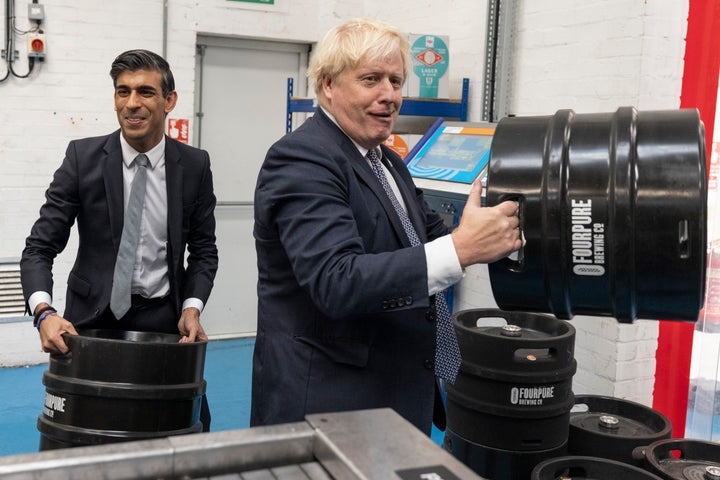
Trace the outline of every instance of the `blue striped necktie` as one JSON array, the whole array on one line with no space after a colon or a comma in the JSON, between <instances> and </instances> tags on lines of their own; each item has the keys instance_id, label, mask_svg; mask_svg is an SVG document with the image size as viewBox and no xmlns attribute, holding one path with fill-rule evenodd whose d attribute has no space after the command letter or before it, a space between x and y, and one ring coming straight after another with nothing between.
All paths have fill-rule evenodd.
<instances>
[{"instance_id":1,"label":"blue striped necktie","mask_svg":"<svg viewBox=\"0 0 720 480\"><path fill-rule=\"evenodd\" d=\"M435 375L447 382L454 383L461 363L460 353L449 310L443 291L435 295L436 325ZM370 150L367 155L372 171L378 179L401 221L403 227L409 239L412 246L420 246L422 243L406 211L400 204L388 181L379 158L374 150Z\"/></svg>"}]
</instances>

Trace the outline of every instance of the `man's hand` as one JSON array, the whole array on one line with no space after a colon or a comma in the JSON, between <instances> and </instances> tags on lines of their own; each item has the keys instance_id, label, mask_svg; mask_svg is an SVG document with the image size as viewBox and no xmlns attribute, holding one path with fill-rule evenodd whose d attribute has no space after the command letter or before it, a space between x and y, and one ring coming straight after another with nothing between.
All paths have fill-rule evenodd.
<instances>
[{"instance_id":1,"label":"man's hand","mask_svg":"<svg viewBox=\"0 0 720 480\"><path fill-rule=\"evenodd\" d=\"M462 268L478 263L490 263L506 256L522 247L522 241L520 237L518 211L518 204L513 201L507 201L492 207L481 207L481 201L482 185L476 180L469 195L458 226L452 233L453 242Z\"/></svg>"},{"instance_id":2,"label":"man's hand","mask_svg":"<svg viewBox=\"0 0 720 480\"><path fill-rule=\"evenodd\" d=\"M42 350L44 352L66 354L69 350L62 336L66 332L74 335L78 334L72 323L62 317L58 314L53 314L45 317L40 324L39 331ZM38 310L48 304L40 304L37 308Z\"/></svg>"},{"instance_id":3,"label":"man's hand","mask_svg":"<svg viewBox=\"0 0 720 480\"><path fill-rule=\"evenodd\" d=\"M198 309L193 307L189 307L183 310L178 325L178 329L182 337L179 343L183 343L199 341L208 341L208 337L205 333L203 328L200 323L200 313Z\"/></svg>"}]
</instances>

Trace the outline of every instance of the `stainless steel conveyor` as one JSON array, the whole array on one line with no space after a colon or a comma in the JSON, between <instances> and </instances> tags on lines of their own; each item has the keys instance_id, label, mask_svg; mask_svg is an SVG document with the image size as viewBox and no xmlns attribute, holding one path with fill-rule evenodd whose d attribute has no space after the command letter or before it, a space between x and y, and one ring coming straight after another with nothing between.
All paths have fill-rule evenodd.
<instances>
[{"instance_id":1,"label":"stainless steel conveyor","mask_svg":"<svg viewBox=\"0 0 720 480\"><path fill-rule=\"evenodd\" d=\"M182 479L191 480L208 479L219 480L232 479L253 480L270 479L357 480L384 479L483 480L479 476L389 408L336 413L308 415L305 422L237 430L177 436L158 439L45 451L39 453L0 457L0 480L79 479Z\"/></svg>"}]
</instances>

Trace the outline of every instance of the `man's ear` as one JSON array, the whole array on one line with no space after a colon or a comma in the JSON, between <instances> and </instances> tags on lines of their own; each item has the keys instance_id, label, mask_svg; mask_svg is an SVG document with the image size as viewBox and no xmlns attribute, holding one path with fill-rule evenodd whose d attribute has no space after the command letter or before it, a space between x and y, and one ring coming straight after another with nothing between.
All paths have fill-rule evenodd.
<instances>
[{"instance_id":1,"label":"man's ear","mask_svg":"<svg viewBox=\"0 0 720 480\"><path fill-rule=\"evenodd\" d=\"M323 92L327 98L332 98L332 94L333 82L331 77L327 74L323 74L322 77L321 83Z\"/></svg>"},{"instance_id":2,"label":"man's ear","mask_svg":"<svg viewBox=\"0 0 720 480\"><path fill-rule=\"evenodd\" d=\"M175 107L177 102L178 97L177 92L173 90L167 95L166 99L166 103L164 111L165 111L165 115L172 111Z\"/></svg>"}]
</instances>

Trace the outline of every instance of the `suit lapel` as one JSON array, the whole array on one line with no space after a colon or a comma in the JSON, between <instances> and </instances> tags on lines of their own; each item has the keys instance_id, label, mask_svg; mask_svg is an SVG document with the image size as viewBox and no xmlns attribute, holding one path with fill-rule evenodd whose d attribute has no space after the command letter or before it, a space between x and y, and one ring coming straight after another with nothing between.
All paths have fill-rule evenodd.
<instances>
[{"instance_id":1,"label":"suit lapel","mask_svg":"<svg viewBox=\"0 0 720 480\"><path fill-rule=\"evenodd\" d=\"M182 230L183 202L182 198L183 170L180 153L171 139L166 137L165 159L167 190L168 240L170 244L170 251L172 255L172 260L169 265L171 269L180 264L180 253L184 250L181 248L182 236Z\"/></svg>"},{"instance_id":2,"label":"suit lapel","mask_svg":"<svg viewBox=\"0 0 720 480\"><path fill-rule=\"evenodd\" d=\"M359 179L371 189L384 209L397 237L404 247L410 247L411 243L403 227L400 219L385 191L372 171L366 159L360 153L355 145L347 136L322 110L318 109L313 118L319 122L318 126L326 132L331 132L337 141L339 148L346 154L352 157L350 161L352 167ZM409 196L403 180L394 172L393 177L400 188L410 218L414 226L422 225L415 207L414 196ZM420 240L425 241L426 236L425 229L420 229L416 227ZM395 170L394 166L389 170Z\"/></svg>"},{"instance_id":3,"label":"suit lapel","mask_svg":"<svg viewBox=\"0 0 720 480\"><path fill-rule=\"evenodd\" d=\"M403 246L410 247L411 243L402 225L402 223L392 203L384 189L370 167L367 161L349 140L350 145L347 150L355 152L352 161L352 166L356 173L361 179L374 193L386 212L387 216ZM414 225L417 225L416 217L412 213L412 202L409 202L401 181L396 174L393 173L393 177L400 188L402 193L404 202L409 212L409 216ZM421 240L424 238L420 235ZM394 167L389 170L394 170Z\"/></svg>"},{"instance_id":4,"label":"suit lapel","mask_svg":"<svg viewBox=\"0 0 720 480\"><path fill-rule=\"evenodd\" d=\"M124 219L123 165L122 151L119 138L120 130L109 136L104 148L105 157L101 160L103 163L103 175L106 194L111 235L115 250L119 248L120 239L122 234Z\"/></svg>"}]
</instances>

